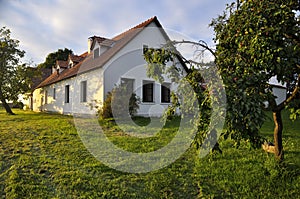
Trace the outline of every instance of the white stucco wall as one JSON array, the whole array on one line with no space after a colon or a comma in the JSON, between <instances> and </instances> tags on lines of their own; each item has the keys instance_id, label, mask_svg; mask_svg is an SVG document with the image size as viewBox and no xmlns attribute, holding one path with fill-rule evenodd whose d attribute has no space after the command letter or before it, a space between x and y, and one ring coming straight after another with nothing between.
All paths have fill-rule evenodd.
<instances>
[{"instance_id":1,"label":"white stucco wall","mask_svg":"<svg viewBox=\"0 0 300 199\"><path fill-rule=\"evenodd\" d=\"M141 100L141 102L139 105L138 115L149 116L160 116L170 103L161 103L161 85L157 82L155 82L154 91L154 102L150 103L142 102L142 89L143 81L154 81L154 79L147 77L146 72L146 68L147 64L143 57L143 46L146 45L150 48L159 48L167 42L160 31L156 26L154 27L153 23L150 27L145 29L141 32L122 49L104 66L104 96L115 87L115 85L119 84L121 78L134 79L134 91ZM165 76L165 82L171 83L171 80ZM171 90L175 87L171 86Z\"/></svg>"},{"instance_id":2,"label":"white stucco wall","mask_svg":"<svg viewBox=\"0 0 300 199\"><path fill-rule=\"evenodd\" d=\"M278 76L274 76L270 78L269 83L269 84L273 86L272 90L274 95L276 98L276 103L277 105L284 101L285 100L286 100L287 91L286 87L286 83L278 82L277 77Z\"/></svg>"},{"instance_id":3,"label":"white stucco wall","mask_svg":"<svg viewBox=\"0 0 300 199\"><path fill-rule=\"evenodd\" d=\"M102 69L99 69L86 73L78 75L75 77L61 81L51 85L41 88L35 90L33 94L34 104L33 110L38 111L57 112L63 114L95 114L97 110L96 110L95 106L97 102L103 101L103 87L101 79L102 79ZM83 81L87 81L87 102L80 102L80 83ZM69 103L65 103L65 88L66 84L70 86L69 99ZM56 99L53 98L54 88L55 88ZM45 98L46 90L47 92L47 105L46 103Z\"/></svg>"},{"instance_id":4,"label":"white stucco wall","mask_svg":"<svg viewBox=\"0 0 300 199\"><path fill-rule=\"evenodd\" d=\"M35 89L33 93L33 111L39 112L42 111L42 102L44 98L43 92L42 88L37 88L39 89Z\"/></svg>"},{"instance_id":5,"label":"white stucco wall","mask_svg":"<svg viewBox=\"0 0 300 199\"><path fill-rule=\"evenodd\" d=\"M139 105L138 115L149 116L160 116L170 103L161 103L161 85L159 82L155 82L155 80L146 76L146 65L144 64L139 65L131 67L130 63L120 70L118 70L119 63L124 63L124 60L121 59L112 64L105 72L104 78L106 83L105 84L106 92L111 91L114 86L120 84L120 79L122 78L134 80L134 91L141 100L141 102ZM143 90L142 92L143 81L149 81L154 83L154 102L142 102ZM165 76L164 81L166 83L171 83L171 80ZM171 84L171 91L174 87Z\"/></svg>"},{"instance_id":6,"label":"white stucco wall","mask_svg":"<svg viewBox=\"0 0 300 199\"><path fill-rule=\"evenodd\" d=\"M278 105L285 100L286 100L287 89L283 87L273 87L272 89L274 96L278 97L276 99L276 104Z\"/></svg>"},{"instance_id":7,"label":"white stucco wall","mask_svg":"<svg viewBox=\"0 0 300 199\"><path fill-rule=\"evenodd\" d=\"M74 78L74 87L77 88L73 93L73 98L72 105L72 112L78 114L96 114L97 108L96 110L95 106L100 106L102 103L104 98L103 93L103 71L101 68L89 72L78 75L77 76L75 80ZM87 82L87 102L80 102L80 84L83 80Z\"/></svg>"}]
</instances>

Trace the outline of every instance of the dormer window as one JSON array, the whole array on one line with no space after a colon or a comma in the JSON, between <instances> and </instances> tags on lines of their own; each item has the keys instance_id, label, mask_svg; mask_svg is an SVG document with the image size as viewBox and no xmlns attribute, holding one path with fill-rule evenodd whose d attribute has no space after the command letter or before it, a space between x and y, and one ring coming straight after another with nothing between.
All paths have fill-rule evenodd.
<instances>
[{"instance_id":1,"label":"dormer window","mask_svg":"<svg viewBox=\"0 0 300 199\"><path fill-rule=\"evenodd\" d=\"M97 49L94 49L93 53L94 51L94 59L100 56L100 52L99 48L95 48Z\"/></svg>"}]
</instances>

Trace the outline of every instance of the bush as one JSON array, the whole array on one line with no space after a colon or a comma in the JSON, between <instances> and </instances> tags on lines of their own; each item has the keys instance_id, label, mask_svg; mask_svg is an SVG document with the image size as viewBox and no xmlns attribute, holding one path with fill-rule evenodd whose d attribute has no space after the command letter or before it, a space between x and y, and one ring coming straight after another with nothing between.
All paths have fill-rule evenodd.
<instances>
[{"instance_id":1,"label":"bush","mask_svg":"<svg viewBox=\"0 0 300 199\"><path fill-rule=\"evenodd\" d=\"M23 109L24 104L22 102L18 101L19 102L15 102L12 104L12 108L16 108Z\"/></svg>"},{"instance_id":2,"label":"bush","mask_svg":"<svg viewBox=\"0 0 300 199\"><path fill-rule=\"evenodd\" d=\"M99 113L100 118L104 118L102 119L108 118L112 118L113 116L111 106L112 97L112 93L110 92L108 92L106 96L106 98L104 102L103 101L103 106L100 108Z\"/></svg>"},{"instance_id":3,"label":"bush","mask_svg":"<svg viewBox=\"0 0 300 199\"><path fill-rule=\"evenodd\" d=\"M136 114L139 107L139 104L140 100L135 93L128 93L126 87L118 86L113 89L112 92L108 92L105 100L102 107L99 112L99 116L103 119L117 117L124 117L129 116L127 115L133 116ZM113 115L112 105L113 103L114 109L115 110L117 110L116 115ZM125 104L128 102L128 97L129 99L129 104Z\"/></svg>"}]
</instances>

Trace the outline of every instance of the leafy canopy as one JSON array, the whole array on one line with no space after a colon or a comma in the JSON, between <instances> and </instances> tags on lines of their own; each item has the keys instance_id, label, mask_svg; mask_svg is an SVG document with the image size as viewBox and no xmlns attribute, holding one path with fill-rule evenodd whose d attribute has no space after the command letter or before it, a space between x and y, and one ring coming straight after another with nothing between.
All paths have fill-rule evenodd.
<instances>
[{"instance_id":1,"label":"leafy canopy","mask_svg":"<svg viewBox=\"0 0 300 199\"><path fill-rule=\"evenodd\" d=\"M215 64L222 78L226 91L227 102L226 113L226 127L223 135L225 138L230 137L237 141L238 146L240 140L246 140L253 144L252 146L259 146L263 140L259 134L259 130L266 118L264 110L266 101L273 112L279 112L288 105L294 105L295 97L299 91L300 79L300 42L299 35L300 31L299 16L296 16L299 12L300 5L298 0L283 1L277 0L241 0L237 4L233 3L227 7L226 11L210 24L214 29L215 33L216 51L212 50L202 41L198 42L184 41L171 42L173 44L188 43L200 46L203 50L195 50L199 55L206 50L210 52L215 58ZM206 134L208 124L211 120L209 119L210 103L218 101L218 97L212 95L213 90L218 93L218 87L208 88L204 91L200 89L202 79L209 79L214 75L211 73L204 75L200 72L203 68L200 63L193 62L185 60L190 66L185 77L193 87L195 93L199 102L199 116L200 120L195 124L199 130L198 137L201 137L197 143L201 143ZM178 81L182 77L177 69L176 57L184 58L171 47L167 45L163 49L158 51L154 49L144 52L145 60L149 63L147 67L148 75L160 81L163 81L164 74ZM292 95L286 100L280 104L276 104L275 100L276 98L272 91L273 87L269 83L270 78L275 76L280 83L293 82L292 87ZM167 62L174 62L171 65ZM221 108L220 115L223 115ZM169 67L174 70L168 70Z\"/></svg>"},{"instance_id":2,"label":"leafy canopy","mask_svg":"<svg viewBox=\"0 0 300 199\"><path fill-rule=\"evenodd\" d=\"M215 73L214 66L207 68L207 65L203 65L192 60L187 60L175 49L176 45L187 44L187 48L195 49L196 48L205 46L207 50L207 46L203 41L203 44L196 43L189 41L183 41L179 42L175 41L173 42L169 42L160 49L150 48L144 51L144 58L148 64L147 67L147 75L162 83L167 78L171 79L172 82L176 83L176 90L172 92L171 99L172 104L170 104L164 115L164 119L169 119L177 112L175 111L180 109L181 119L188 119L196 132L196 137L194 138L193 145L198 149L202 148L205 151L209 151L206 149L219 150L217 142L218 132L223 126L222 122L225 113L224 108L221 104L224 102L224 96L218 97L211 91L220 89L221 93L222 88L218 88L220 85L220 81ZM204 86L204 79L207 80ZM213 114L216 118L211 118Z\"/></svg>"},{"instance_id":3,"label":"leafy canopy","mask_svg":"<svg viewBox=\"0 0 300 199\"><path fill-rule=\"evenodd\" d=\"M18 95L25 92L29 90L31 79L33 72L26 64L20 64L20 58L24 57L25 52L19 49L19 41L11 38L11 34L10 30L3 26L0 30L0 99L7 112L8 113L12 114L12 112L6 103L9 101L15 101L18 99Z\"/></svg>"},{"instance_id":4,"label":"leafy canopy","mask_svg":"<svg viewBox=\"0 0 300 199\"><path fill-rule=\"evenodd\" d=\"M264 0L246 0L239 2L241 3L237 9L234 3L227 8L227 12L220 16L211 23L215 32L215 42L217 42L216 59L215 61L225 84L228 103L227 134L238 140L242 138L256 142L258 137L258 133L261 126L265 120L265 115L263 110L264 102L268 101L272 111L281 111L288 104L287 100L281 104L276 104L274 95L272 91L272 85L268 84L271 77L276 76L278 81L282 83L296 81L300 73L300 47L296 40L299 42L299 32L300 34L299 20L296 16L295 10L299 8L298 1ZM292 89L297 89L298 84Z\"/></svg>"},{"instance_id":5,"label":"leafy canopy","mask_svg":"<svg viewBox=\"0 0 300 199\"><path fill-rule=\"evenodd\" d=\"M68 59L69 54L73 54L73 51L70 49L65 48L63 49L58 49L58 50L47 55L45 62L42 63L37 66L40 68L46 68L50 69L55 65L56 61L56 60L60 60L65 61Z\"/></svg>"}]
</instances>

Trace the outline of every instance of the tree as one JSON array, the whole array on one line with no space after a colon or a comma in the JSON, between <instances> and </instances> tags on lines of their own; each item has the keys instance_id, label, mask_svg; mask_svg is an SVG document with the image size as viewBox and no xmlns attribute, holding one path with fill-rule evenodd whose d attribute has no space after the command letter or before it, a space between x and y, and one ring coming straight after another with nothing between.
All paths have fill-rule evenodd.
<instances>
[{"instance_id":1,"label":"tree","mask_svg":"<svg viewBox=\"0 0 300 199\"><path fill-rule=\"evenodd\" d=\"M283 1L279 0L245 0L229 5L224 13L212 21L211 25L214 29L215 33L216 50L215 51L208 47L204 41L194 42L189 41L171 42L172 45L176 44L189 43L200 47L203 50L196 49L195 53L199 53L200 56L203 51L208 51L215 56L215 64L222 78L226 91L227 102L226 113L226 128L223 133L224 138L230 137L235 140L238 146L241 140L246 140L256 147L261 146L263 139L258 132L266 118L265 111L265 102L269 102L269 108L273 113L273 117L275 126L274 131L275 156L277 160L282 161L283 157L282 136L283 126L281 116L281 111L286 107L290 106L293 118L300 113L299 108L292 107L296 104L292 103L300 89L300 18L295 15L300 9L300 5L298 0ZM212 90L206 89L210 92L204 92L199 89L200 85L195 75L201 70L201 63L187 60L185 62L191 64L186 76L194 87L200 106L200 117L203 118L197 125L200 129L197 136L201 136L197 143L201 145L205 134L202 129L207 128L209 114L207 112L210 108L209 104L204 104L211 95ZM174 57L179 57L184 58L171 47L166 46L164 50L156 51L152 49L145 53L145 59L148 63L148 75L159 80L162 76L159 73L172 75L166 68L166 63L170 61L174 61ZM291 94L286 100L279 104L276 104L276 97L272 91L272 85L269 84L269 79L275 75L277 79L280 83L290 82L294 82ZM170 67L176 67L176 64ZM213 101L216 97L210 99Z\"/></svg>"},{"instance_id":2,"label":"tree","mask_svg":"<svg viewBox=\"0 0 300 199\"><path fill-rule=\"evenodd\" d=\"M19 64L20 58L22 58L25 52L19 49L19 41L11 38L10 34L10 30L3 26L0 30L0 89L0 98L2 105L5 109L8 114L14 114L6 101L16 101L18 98L18 94L28 91L29 87L30 75L30 71L26 64Z\"/></svg>"},{"instance_id":3,"label":"tree","mask_svg":"<svg viewBox=\"0 0 300 199\"><path fill-rule=\"evenodd\" d=\"M73 54L73 51L70 49L64 48L66 49L58 49L58 50L47 55L45 62L42 63L38 65L38 68L47 68L52 69L56 62L56 60L60 60L65 61L68 59L69 54Z\"/></svg>"},{"instance_id":4,"label":"tree","mask_svg":"<svg viewBox=\"0 0 300 199\"><path fill-rule=\"evenodd\" d=\"M275 156L279 161L283 160L282 134L283 126L281 115L281 111L289 105L295 99L300 87L300 22L296 15L296 10L299 10L299 0L284 1L278 0L245 0L240 2L240 6L236 9L234 4L230 5L225 13L214 20L211 24L214 28L217 45L216 54L216 63L225 85L226 89L228 104L227 130L226 134L238 139L242 138L249 139L253 143L257 143L259 130L265 119L265 113L263 110L264 102L268 101L270 110L273 112L273 118L275 126L274 131ZM276 104L275 97L272 91L272 85L269 84L269 79L275 75L280 83L291 82L295 82L293 86L291 95L284 101L280 104Z\"/></svg>"},{"instance_id":5,"label":"tree","mask_svg":"<svg viewBox=\"0 0 300 199\"><path fill-rule=\"evenodd\" d=\"M223 126L222 122L225 115L225 105L224 101L225 97L225 92L222 86L219 78L216 74L214 62L204 63L200 61L188 60L179 53L176 49L177 45L189 45L196 54L198 53L200 57L207 51L214 55L215 55L214 51L203 41L198 42L186 41L170 41L161 48L157 49L153 48L144 49L144 58L148 64L147 67L147 75L162 83L164 82L165 77L169 77L177 85L177 89L172 93L171 101L172 103L165 112L164 119L172 118L177 109L180 109L181 119L185 121L187 117L190 124L194 126L192 131L196 130L196 135L192 144L196 149L200 150L200 156L205 155L210 151L214 152L215 151L222 152L219 147L217 140L220 130ZM183 70L182 65L189 66ZM189 46L185 46L187 50Z\"/></svg>"}]
</instances>

